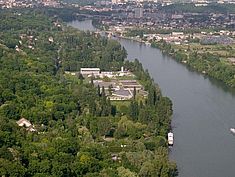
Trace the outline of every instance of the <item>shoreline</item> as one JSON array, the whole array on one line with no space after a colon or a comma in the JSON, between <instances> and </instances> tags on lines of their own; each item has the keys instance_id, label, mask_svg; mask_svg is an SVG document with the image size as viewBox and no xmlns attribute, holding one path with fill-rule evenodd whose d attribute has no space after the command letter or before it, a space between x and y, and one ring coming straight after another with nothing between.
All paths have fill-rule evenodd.
<instances>
[{"instance_id":1,"label":"shoreline","mask_svg":"<svg viewBox=\"0 0 235 177\"><path fill-rule=\"evenodd\" d=\"M169 52L163 48L155 46L153 42L148 45L148 41L144 41L140 39L136 39L135 37L128 37L122 36L115 34L117 38L119 38L129 40L140 43L140 44L144 44L153 48L159 49L164 55L168 55L169 56L174 60L187 67L188 67L194 71L198 72L198 73L208 77L212 79L214 79L222 83L226 86L231 89L235 89L235 86L232 86L228 84L223 80L213 76L211 72L208 72L204 70L200 70L200 68L195 67L191 64L189 64L188 59L186 60L179 58L178 60L175 56L177 52ZM180 54L187 55L185 52L180 52ZM169 45L174 49L170 43ZM157 44L162 44L160 43L154 43Z\"/></svg>"}]
</instances>

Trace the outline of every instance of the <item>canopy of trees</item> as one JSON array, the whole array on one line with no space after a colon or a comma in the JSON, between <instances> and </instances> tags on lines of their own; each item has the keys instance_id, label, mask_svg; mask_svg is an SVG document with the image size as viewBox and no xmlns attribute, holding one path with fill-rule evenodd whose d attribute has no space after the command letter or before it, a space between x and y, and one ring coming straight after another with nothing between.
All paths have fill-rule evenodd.
<instances>
[{"instance_id":1,"label":"canopy of trees","mask_svg":"<svg viewBox=\"0 0 235 177\"><path fill-rule=\"evenodd\" d=\"M115 176L119 177L128 176L138 176L142 177L151 176L168 176L172 177L177 175L176 165L168 160L168 154L166 137L172 113L172 102L167 98L162 96L159 88L155 85L147 72L143 70L142 65L137 61L133 62L125 62L126 52L119 43L89 32L81 32L65 26L55 17L51 18L46 15L45 10L35 11L23 10L19 11L0 11L0 137L0 176L85 176L89 177L96 176ZM99 67L103 70L118 70L122 65L134 72L149 93L148 98L141 100L135 98L121 111L103 94L98 93L91 83L84 81L83 77L68 77L64 71L78 71L82 67ZM30 132L24 127L19 127L15 122L23 117L27 119L35 126L36 132Z\"/></svg>"}]
</instances>

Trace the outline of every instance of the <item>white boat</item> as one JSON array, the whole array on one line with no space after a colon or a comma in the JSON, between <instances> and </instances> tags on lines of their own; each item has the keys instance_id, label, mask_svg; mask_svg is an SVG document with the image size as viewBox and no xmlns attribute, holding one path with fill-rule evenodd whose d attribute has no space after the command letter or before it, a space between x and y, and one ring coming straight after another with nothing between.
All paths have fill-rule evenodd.
<instances>
[{"instance_id":1,"label":"white boat","mask_svg":"<svg viewBox=\"0 0 235 177\"><path fill-rule=\"evenodd\" d=\"M235 134L235 128L230 128L230 131Z\"/></svg>"},{"instance_id":2,"label":"white boat","mask_svg":"<svg viewBox=\"0 0 235 177\"><path fill-rule=\"evenodd\" d=\"M168 135L168 144L169 146L173 146L174 140L174 136L172 132L169 132Z\"/></svg>"}]
</instances>

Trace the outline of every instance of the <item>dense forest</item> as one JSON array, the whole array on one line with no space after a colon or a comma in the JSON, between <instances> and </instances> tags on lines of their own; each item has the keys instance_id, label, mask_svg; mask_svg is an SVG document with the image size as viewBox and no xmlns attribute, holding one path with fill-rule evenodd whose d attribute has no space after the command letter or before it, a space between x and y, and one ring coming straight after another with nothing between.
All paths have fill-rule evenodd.
<instances>
[{"instance_id":1,"label":"dense forest","mask_svg":"<svg viewBox=\"0 0 235 177\"><path fill-rule=\"evenodd\" d=\"M90 32L82 32L66 26L55 16L51 17L47 16L49 12L45 10L30 10L12 11L0 10L0 176L62 176L76 176L129 177L133 176L148 177L172 177L177 176L176 164L168 160L168 149L166 137L169 128L172 111L172 104L169 98L163 97L157 85L156 86L148 73L137 60L133 62L125 61L126 51L119 43ZM122 66L132 71L143 84L148 92L148 97L143 100L133 99L126 104L117 106L102 94L98 93L96 88L90 82L86 82L82 76L74 77L66 75L64 71L78 71L82 67L99 67L103 70L117 70ZM19 127L16 123L21 117L30 121L34 126L35 131L31 132L25 127Z\"/></svg>"}]
</instances>

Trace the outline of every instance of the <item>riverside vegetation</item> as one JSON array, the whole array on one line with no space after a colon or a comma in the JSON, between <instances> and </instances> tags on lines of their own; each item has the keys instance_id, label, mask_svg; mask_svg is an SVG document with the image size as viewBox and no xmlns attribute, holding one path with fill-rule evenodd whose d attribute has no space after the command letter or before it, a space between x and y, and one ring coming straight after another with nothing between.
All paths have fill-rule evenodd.
<instances>
[{"instance_id":1,"label":"riverside vegetation","mask_svg":"<svg viewBox=\"0 0 235 177\"><path fill-rule=\"evenodd\" d=\"M198 43L192 43L185 45L180 45L168 44L162 40L161 41L152 43L152 46L161 49L165 53L170 55L176 60L184 63L194 69L209 76L219 80L223 82L230 87L235 88L235 66L225 60L229 57L234 57L233 53L235 50L234 45L220 45L216 44L210 45L206 45Z\"/></svg>"},{"instance_id":2,"label":"riverside vegetation","mask_svg":"<svg viewBox=\"0 0 235 177\"><path fill-rule=\"evenodd\" d=\"M166 137L169 130L172 113L172 104L169 98L163 96L149 75L138 61L133 62L123 61L126 57L126 51L119 43L90 32L82 32L65 26L55 17L46 16L46 10L28 10L0 10L0 17L0 141L0 176L82 176L123 177L127 176L154 177L172 177L177 176L176 164L168 160L168 150ZM99 94L92 84L86 82L82 76L76 77L71 77L65 74L64 71L78 71L82 67L99 67L103 70L118 70L122 65L133 72L149 93L147 98L143 100L133 99L116 107L104 94ZM23 117L35 125L36 132L30 132L24 127L19 127L15 122Z\"/></svg>"}]
</instances>

